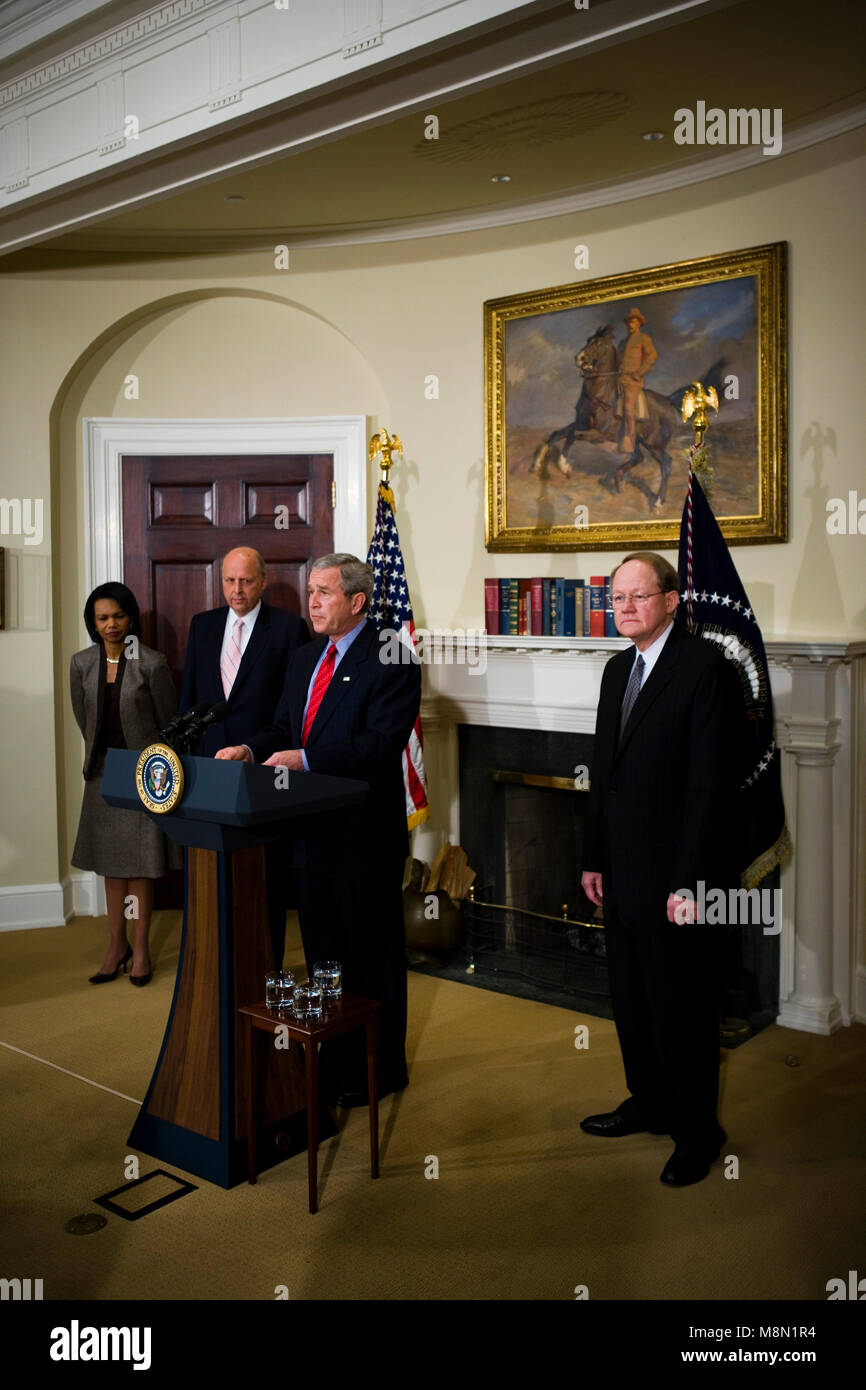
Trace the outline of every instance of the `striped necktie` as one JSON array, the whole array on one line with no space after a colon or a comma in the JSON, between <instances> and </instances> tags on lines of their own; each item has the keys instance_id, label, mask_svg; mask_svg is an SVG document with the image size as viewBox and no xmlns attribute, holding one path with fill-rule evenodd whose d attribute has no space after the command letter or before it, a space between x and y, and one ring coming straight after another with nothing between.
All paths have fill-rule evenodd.
<instances>
[{"instance_id":1,"label":"striped necktie","mask_svg":"<svg viewBox=\"0 0 866 1390\"><path fill-rule=\"evenodd\" d=\"M308 737L323 698L333 676L335 668L336 646L330 642L328 651L317 672L310 697L305 717L301 741L302 746L306 745Z\"/></svg>"},{"instance_id":2,"label":"striped necktie","mask_svg":"<svg viewBox=\"0 0 866 1390\"><path fill-rule=\"evenodd\" d=\"M221 661L220 670L224 694L227 700L232 689L242 657L240 634L243 623L242 618L236 617L231 637Z\"/></svg>"},{"instance_id":3,"label":"striped necktie","mask_svg":"<svg viewBox=\"0 0 866 1390\"><path fill-rule=\"evenodd\" d=\"M633 666L626 688L621 710L619 741L622 741L627 723L640 691L645 663L643 656L639 654Z\"/></svg>"}]
</instances>

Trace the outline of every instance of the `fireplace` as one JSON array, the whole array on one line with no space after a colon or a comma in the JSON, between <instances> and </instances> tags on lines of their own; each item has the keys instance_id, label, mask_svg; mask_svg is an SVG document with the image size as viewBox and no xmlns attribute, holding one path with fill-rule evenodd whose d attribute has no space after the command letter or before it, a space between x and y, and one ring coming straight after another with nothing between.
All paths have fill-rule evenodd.
<instances>
[{"instance_id":1,"label":"fireplace","mask_svg":"<svg viewBox=\"0 0 866 1390\"><path fill-rule=\"evenodd\" d=\"M747 931L743 945L739 1008L754 1002L753 982L778 1011L778 1024L826 1036L856 1018L866 1018L866 961L858 928L866 918L866 875L858 848L866 843L866 641L766 640L776 719L776 741L782 753L782 784L795 858L778 876L782 907L781 933L775 937ZM593 734L602 672L611 655L627 644L624 639L490 637L486 646L486 666L478 663L476 650L464 656L456 639L452 663L426 665L422 713L432 816L414 832L413 854L430 863L443 843L461 839L459 742L463 728L552 731L575 737ZM500 771L531 772L531 766L496 763ZM580 759L566 762L565 777Z\"/></svg>"},{"instance_id":2,"label":"fireplace","mask_svg":"<svg viewBox=\"0 0 866 1390\"><path fill-rule=\"evenodd\" d=\"M591 766L592 736L534 730L463 726L459 730L460 803L460 840L477 875L473 901L464 907L466 961L475 983L606 1017L611 1017L602 917L579 888L588 786L583 771Z\"/></svg>"}]
</instances>

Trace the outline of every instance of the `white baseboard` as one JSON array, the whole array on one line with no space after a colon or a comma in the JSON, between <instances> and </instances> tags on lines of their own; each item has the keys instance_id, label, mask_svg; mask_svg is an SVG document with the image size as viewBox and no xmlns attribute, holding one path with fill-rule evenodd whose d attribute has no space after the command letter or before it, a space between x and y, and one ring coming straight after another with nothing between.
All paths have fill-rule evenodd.
<instances>
[{"instance_id":1,"label":"white baseboard","mask_svg":"<svg viewBox=\"0 0 866 1390\"><path fill-rule=\"evenodd\" d=\"M93 872L73 872L60 883L49 883L0 887L0 932L63 925L74 916L104 916L106 912L104 880Z\"/></svg>"},{"instance_id":2,"label":"white baseboard","mask_svg":"<svg viewBox=\"0 0 866 1390\"><path fill-rule=\"evenodd\" d=\"M69 885L71 916L105 916L107 911L103 878L92 871L74 871L63 883Z\"/></svg>"},{"instance_id":3,"label":"white baseboard","mask_svg":"<svg viewBox=\"0 0 866 1390\"><path fill-rule=\"evenodd\" d=\"M63 925L72 914L67 905L67 896L61 883L44 883L0 888L0 932Z\"/></svg>"},{"instance_id":4,"label":"white baseboard","mask_svg":"<svg viewBox=\"0 0 866 1390\"><path fill-rule=\"evenodd\" d=\"M866 967L858 965L855 976L855 1002L854 1017L857 1022L866 1023Z\"/></svg>"}]
</instances>

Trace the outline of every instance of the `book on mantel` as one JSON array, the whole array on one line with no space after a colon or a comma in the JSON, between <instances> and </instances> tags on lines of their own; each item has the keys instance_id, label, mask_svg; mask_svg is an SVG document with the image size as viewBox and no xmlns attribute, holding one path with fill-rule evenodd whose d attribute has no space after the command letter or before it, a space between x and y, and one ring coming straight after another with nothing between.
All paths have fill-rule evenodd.
<instances>
[{"instance_id":1,"label":"book on mantel","mask_svg":"<svg viewBox=\"0 0 866 1390\"><path fill-rule=\"evenodd\" d=\"M486 578L484 582L485 612L485 625L488 636L555 636L578 637L606 635L605 620L605 578L590 580L591 585L600 586L598 601L598 619L592 616L590 590L583 578L533 577L528 579L506 578Z\"/></svg>"}]
</instances>

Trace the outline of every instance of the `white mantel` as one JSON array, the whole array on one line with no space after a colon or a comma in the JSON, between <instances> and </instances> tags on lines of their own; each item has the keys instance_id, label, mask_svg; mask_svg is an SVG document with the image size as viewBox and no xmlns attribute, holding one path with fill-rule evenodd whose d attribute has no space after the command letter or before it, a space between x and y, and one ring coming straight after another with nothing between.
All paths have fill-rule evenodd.
<instances>
[{"instance_id":1,"label":"white mantel","mask_svg":"<svg viewBox=\"0 0 866 1390\"><path fill-rule=\"evenodd\" d=\"M794 857L781 876L783 922L780 942L779 1025L826 1035L856 1019L866 1021L866 730L866 642L771 641L767 645L778 745L783 750L782 779L788 826L794 845ZM487 638L486 664L471 665L478 652L456 635L426 666L422 718L432 818L415 833L414 854L429 861L446 838L459 843L458 724L467 724L593 733L602 672L612 653L628 644L625 639L525 638Z\"/></svg>"}]
</instances>

